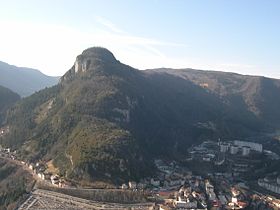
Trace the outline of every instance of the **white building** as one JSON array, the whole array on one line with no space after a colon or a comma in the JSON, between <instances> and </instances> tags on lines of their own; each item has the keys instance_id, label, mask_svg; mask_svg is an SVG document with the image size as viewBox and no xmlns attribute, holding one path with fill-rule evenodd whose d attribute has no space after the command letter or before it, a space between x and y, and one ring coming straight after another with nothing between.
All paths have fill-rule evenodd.
<instances>
[{"instance_id":1,"label":"white building","mask_svg":"<svg viewBox=\"0 0 280 210\"><path fill-rule=\"evenodd\" d=\"M197 201L195 200L190 201L189 199L183 199L180 197L179 196L178 201L174 201L175 207L178 209L196 209L197 207Z\"/></svg>"},{"instance_id":2,"label":"white building","mask_svg":"<svg viewBox=\"0 0 280 210\"><path fill-rule=\"evenodd\" d=\"M54 185L59 185L59 176L57 175L52 175L51 178L51 183Z\"/></svg>"},{"instance_id":3,"label":"white building","mask_svg":"<svg viewBox=\"0 0 280 210\"><path fill-rule=\"evenodd\" d=\"M220 152L224 152L223 153L227 152L229 148L229 144L222 143L224 144L220 144Z\"/></svg>"},{"instance_id":4,"label":"white building","mask_svg":"<svg viewBox=\"0 0 280 210\"><path fill-rule=\"evenodd\" d=\"M232 145L231 147L230 145L230 154L237 154L239 149L238 146L236 146Z\"/></svg>"},{"instance_id":5,"label":"white building","mask_svg":"<svg viewBox=\"0 0 280 210\"><path fill-rule=\"evenodd\" d=\"M280 185L278 183L274 182L267 182L263 179L259 179L258 181L258 185L266 189L275 193L276 193L280 194Z\"/></svg>"},{"instance_id":6,"label":"white building","mask_svg":"<svg viewBox=\"0 0 280 210\"><path fill-rule=\"evenodd\" d=\"M160 186L160 180L152 178L150 182L151 184L152 185L156 187Z\"/></svg>"},{"instance_id":7,"label":"white building","mask_svg":"<svg viewBox=\"0 0 280 210\"><path fill-rule=\"evenodd\" d=\"M33 170L34 169L34 165L33 164L29 164L29 166L28 166L30 170Z\"/></svg>"},{"instance_id":8,"label":"white building","mask_svg":"<svg viewBox=\"0 0 280 210\"><path fill-rule=\"evenodd\" d=\"M248 147L252 148L250 149L258 152L262 152L263 151L263 147L262 144L252 142L242 141L236 140L235 139L234 144L240 147L246 147L244 146Z\"/></svg>"},{"instance_id":9,"label":"white building","mask_svg":"<svg viewBox=\"0 0 280 210\"><path fill-rule=\"evenodd\" d=\"M185 201L175 201L174 203L177 209L178 208L187 208L187 202Z\"/></svg>"},{"instance_id":10,"label":"white building","mask_svg":"<svg viewBox=\"0 0 280 210\"><path fill-rule=\"evenodd\" d=\"M250 147L245 146L243 147L242 148L242 155L244 156L248 156L250 152Z\"/></svg>"},{"instance_id":11,"label":"white building","mask_svg":"<svg viewBox=\"0 0 280 210\"><path fill-rule=\"evenodd\" d=\"M136 189L137 185L138 184L134 181L129 181L128 185L129 183L129 188L132 189Z\"/></svg>"},{"instance_id":12,"label":"white building","mask_svg":"<svg viewBox=\"0 0 280 210\"><path fill-rule=\"evenodd\" d=\"M126 184L122 184L121 188L124 189L128 189L128 186Z\"/></svg>"},{"instance_id":13,"label":"white building","mask_svg":"<svg viewBox=\"0 0 280 210\"><path fill-rule=\"evenodd\" d=\"M45 175L42 173L38 173L38 177L43 180L45 180Z\"/></svg>"},{"instance_id":14,"label":"white building","mask_svg":"<svg viewBox=\"0 0 280 210\"><path fill-rule=\"evenodd\" d=\"M209 157L203 157L203 159L202 160L206 162L210 162L211 160L211 158Z\"/></svg>"}]
</instances>

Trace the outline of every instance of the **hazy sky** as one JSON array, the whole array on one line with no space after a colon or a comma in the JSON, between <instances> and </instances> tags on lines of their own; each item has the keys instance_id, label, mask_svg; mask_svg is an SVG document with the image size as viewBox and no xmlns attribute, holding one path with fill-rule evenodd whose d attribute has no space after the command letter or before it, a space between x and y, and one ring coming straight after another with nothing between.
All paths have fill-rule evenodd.
<instances>
[{"instance_id":1,"label":"hazy sky","mask_svg":"<svg viewBox=\"0 0 280 210\"><path fill-rule=\"evenodd\" d=\"M87 48L93 46L104 46L114 53L115 57L122 62L140 69L161 67L188 68L229 71L245 74L262 75L280 78L280 0L274 0L147 0L133 0L129 1L121 0L81 0L77 1L65 0L0 0L0 60L16 65L36 68L49 75L62 75L72 66L77 55Z\"/></svg>"}]
</instances>

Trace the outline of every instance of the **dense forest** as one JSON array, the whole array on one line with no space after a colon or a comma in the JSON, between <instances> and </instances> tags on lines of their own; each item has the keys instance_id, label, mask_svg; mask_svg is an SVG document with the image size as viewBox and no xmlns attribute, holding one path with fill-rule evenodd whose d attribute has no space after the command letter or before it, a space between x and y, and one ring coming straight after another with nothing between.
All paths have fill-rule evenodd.
<instances>
[{"instance_id":1,"label":"dense forest","mask_svg":"<svg viewBox=\"0 0 280 210\"><path fill-rule=\"evenodd\" d=\"M19 95L4 87L0 86L0 128L5 118L5 114L9 107L13 105L14 103L20 99L20 97Z\"/></svg>"}]
</instances>

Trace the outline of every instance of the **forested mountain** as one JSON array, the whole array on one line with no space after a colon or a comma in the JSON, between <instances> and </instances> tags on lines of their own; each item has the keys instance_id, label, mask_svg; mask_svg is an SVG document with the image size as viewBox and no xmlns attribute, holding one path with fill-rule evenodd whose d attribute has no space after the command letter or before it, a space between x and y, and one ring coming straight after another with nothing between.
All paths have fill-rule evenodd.
<instances>
[{"instance_id":1,"label":"forested mountain","mask_svg":"<svg viewBox=\"0 0 280 210\"><path fill-rule=\"evenodd\" d=\"M274 113L280 105L280 81L261 77L254 77L228 73L198 71L190 69L181 70L159 69L140 71L119 62L112 53L103 48L89 48L78 56L73 67L61 78L61 82L56 86L42 90L20 101L8 114L7 123L10 127L10 133L3 139L1 143L20 149L20 153L24 158L52 160L66 176L78 179L109 179L117 181L121 181L132 177L136 179L153 173L153 159L160 157L171 159L183 158L188 148L193 144L206 139L216 140L220 138L230 139L255 135L261 132L270 132L279 127L280 123L279 113Z\"/></svg>"},{"instance_id":2,"label":"forested mountain","mask_svg":"<svg viewBox=\"0 0 280 210\"><path fill-rule=\"evenodd\" d=\"M20 99L20 97L19 95L4 87L0 86L0 128L2 123L3 122L5 113L9 107L13 105L14 103Z\"/></svg>"},{"instance_id":3,"label":"forested mountain","mask_svg":"<svg viewBox=\"0 0 280 210\"><path fill-rule=\"evenodd\" d=\"M278 111L280 104L280 80L258 76L251 76L225 72L196 70L192 69L165 69L154 69L146 71L152 74L169 74L190 81L203 88L210 93L214 94L219 97L221 101L222 101L238 112L242 112L243 115L249 114L266 124L269 127L279 128L280 120L280 112Z\"/></svg>"},{"instance_id":4,"label":"forested mountain","mask_svg":"<svg viewBox=\"0 0 280 210\"><path fill-rule=\"evenodd\" d=\"M17 93L21 96L24 97L30 95L36 91L38 91L46 87L49 87L54 85L58 83L59 77L53 77L45 75L38 70L32 69L31 68L17 67L0 61L0 85L8 88Z\"/></svg>"}]
</instances>

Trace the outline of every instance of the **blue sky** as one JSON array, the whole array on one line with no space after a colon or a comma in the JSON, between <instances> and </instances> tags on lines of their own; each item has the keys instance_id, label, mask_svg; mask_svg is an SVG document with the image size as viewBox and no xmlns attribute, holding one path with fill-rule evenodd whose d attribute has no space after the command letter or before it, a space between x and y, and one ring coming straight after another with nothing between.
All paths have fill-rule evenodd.
<instances>
[{"instance_id":1,"label":"blue sky","mask_svg":"<svg viewBox=\"0 0 280 210\"><path fill-rule=\"evenodd\" d=\"M0 60L16 65L37 68L49 75L62 75L73 65L76 56L86 48L93 46L103 46L112 51L118 60L134 67L142 69L161 67L186 68L227 71L253 75L261 75L280 78L280 1L276 0L168 0L152 0L130 1L104 0L100 1L88 0L73 1L69 0L50 0L46 1L32 0L22 1L18 0L0 1Z\"/></svg>"}]
</instances>

